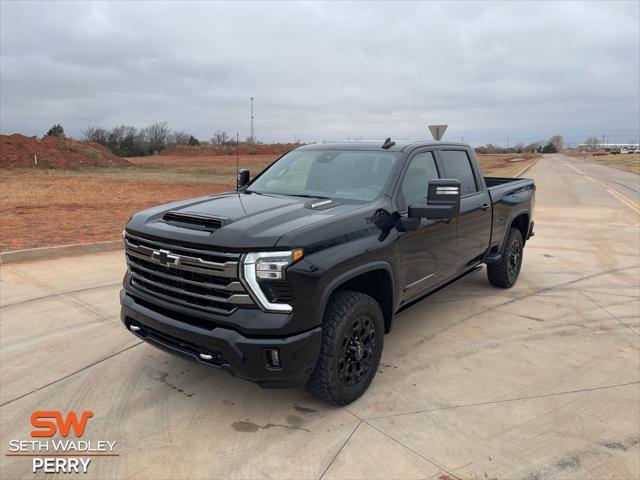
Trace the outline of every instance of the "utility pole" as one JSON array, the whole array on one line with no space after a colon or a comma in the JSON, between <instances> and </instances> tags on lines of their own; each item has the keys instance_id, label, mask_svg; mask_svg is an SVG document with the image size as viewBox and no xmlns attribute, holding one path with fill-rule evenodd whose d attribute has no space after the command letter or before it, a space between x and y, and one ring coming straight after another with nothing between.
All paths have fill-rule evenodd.
<instances>
[{"instance_id":1,"label":"utility pole","mask_svg":"<svg viewBox=\"0 0 640 480\"><path fill-rule=\"evenodd\" d=\"M239 134L237 131L236 136L236 190L238 189L239 171Z\"/></svg>"},{"instance_id":2,"label":"utility pole","mask_svg":"<svg viewBox=\"0 0 640 480\"><path fill-rule=\"evenodd\" d=\"M251 126L250 131L251 131L250 135L251 143L255 143L254 121L254 116L253 105L254 97L250 97L251 103Z\"/></svg>"}]
</instances>

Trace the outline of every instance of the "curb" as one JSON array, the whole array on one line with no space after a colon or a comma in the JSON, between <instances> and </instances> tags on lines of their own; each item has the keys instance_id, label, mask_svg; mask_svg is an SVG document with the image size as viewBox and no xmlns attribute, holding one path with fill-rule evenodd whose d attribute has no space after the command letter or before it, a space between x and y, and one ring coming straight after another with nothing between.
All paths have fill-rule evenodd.
<instances>
[{"instance_id":1,"label":"curb","mask_svg":"<svg viewBox=\"0 0 640 480\"><path fill-rule=\"evenodd\" d=\"M109 241L81 244L77 244L49 247L43 247L6 252L0 253L0 265L11 263L15 263L40 259L51 259L77 255L98 252L117 250L122 248L122 240Z\"/></svg>"},{"instance_id":2,"label":"curb","mask_svg":"<svg viewBox=\"0 0 640 480\"><path fill-rule=\"evenodd\" d=\"M514 175L514 177L519 177L527 171L538 163L542 158L543 157L538 157L540 158L535 159L535 161Z\"/></svg>"}]
</instances>

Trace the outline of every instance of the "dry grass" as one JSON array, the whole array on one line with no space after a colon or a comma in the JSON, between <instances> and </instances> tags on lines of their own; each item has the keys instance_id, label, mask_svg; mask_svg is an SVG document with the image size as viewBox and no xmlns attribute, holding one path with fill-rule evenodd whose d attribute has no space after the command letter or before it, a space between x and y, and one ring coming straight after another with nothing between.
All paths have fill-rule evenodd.
<instances>
[{"instance_id":1,"label":"dry grass","mask_svg":"<svg viewBox=\"0 0 640 480\"><path fill-rule=\"evenodd\" d=\"M599 155L595 156L589 153L569 152L565 152L567 155L595 163L613 167L640 174L640 154L615 154Z\"/></svg>"},{"instance_id":2,"label":"dry grass","mask_svg":"<svg viewBox=\"0 0 640 480\"><path fill-rule=\"evenodd\" d=\"M517 155L511 154L488 154L486 155L478 155L478 159L481 165L483 171L486 176L495 176L512 177L537 161L540 155L524 154Z\"/></svg>"},{"instance_id":3,"label":"dry grass","mask_svg":"<svg viewBox=\"0 0 640 480\"><path fill-rule=\"evenodd\" d=\"M131 213L156 204L223 191L229 187L223 185L196 183L159 184L155 182L113 180L101 178L80 178L75 175L53 175L37 172L4 172L0 181L0 214L3 220L0 225L0 250L4 251L43 246L91 242L117 239Z\"/></svg>"},{"instance_id":4,"label":"dry grass","mask_svg":"<svg viewBox=\"0 0 640 480\"><path fill-rule=\"evenodd\" d=\"M154 156L142 158L129 159L134 165L126 168L92 168L76 170L2 170L0 178L0 251L118 239L125 223L133 212L162 203L230 190L235 180L235 156L215 157ZM510 176L525 168L533 159L516 160L513 155L486 155L479 158L486 175ZM275 160L277 155L240 156L240 168L250 168L253 175Z\"/></svg>"}]
</instances>

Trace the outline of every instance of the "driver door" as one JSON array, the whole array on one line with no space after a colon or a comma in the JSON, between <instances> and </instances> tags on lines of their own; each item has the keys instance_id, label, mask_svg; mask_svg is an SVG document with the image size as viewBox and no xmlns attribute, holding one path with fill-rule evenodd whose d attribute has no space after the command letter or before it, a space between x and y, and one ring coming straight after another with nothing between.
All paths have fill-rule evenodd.
<instances>
[{"instance_id":1,"label":"driver door","mask_svg":"<svg viewBox=\"0 0 640 480\"><path fill-rule=\"evenodd\" d=\"M401 280L403 288L403 302L413 299L430 290L448 278L454 266L456 237L456 220L436 220L420 219L420 224L417 229L405 232L398 239L398 250L401 260ZM427 194L429 181L443 177L438 170L434 151L418 151L412 156L402 178L397 200L401 215L406 215L408 206L417 203L425 203Z\"/></svg>"}]
</instances>

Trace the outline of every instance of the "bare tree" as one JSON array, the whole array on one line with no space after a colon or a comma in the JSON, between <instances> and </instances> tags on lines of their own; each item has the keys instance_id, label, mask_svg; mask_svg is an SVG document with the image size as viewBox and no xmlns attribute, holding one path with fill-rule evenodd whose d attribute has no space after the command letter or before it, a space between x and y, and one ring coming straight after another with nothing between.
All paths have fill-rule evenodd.
<instances>
[{"instance_id":1,"label":"bare tree","mask_svg":"<svg viewBox=\"0 0 640 480\"><path fill-rule=\"evenodd\" d=\"M139 155L148 155L154 152L149 151L148 140L148 134L147 129L141 129L135 136L134 140L134 144L135 148Z\"/></svg>"},{"instance_id":2,"label":"bare tree","mask_svg":"<svg viewBox=\"0 0 640 480\"><path fill-rule=\"evenodd\" d=\"M149 147L152 152L158 152L166 148L170 131L168 127L168 123L166 122L158 122L153 124L145 129L144 129L147 136Z\"/></svg>"},{"instance_id":3,"label":"bare tree","mask_svg":"<svg viewBox=\"0 0 640 480\"><path fill-rule=\"evenodd\" d=\"M211 139L211 143L218 146L222 146L227 142L231 139L230 138L226 131L224 131L216 130L216 131Z\"/></svg>"},{"instance_id":4,"label":"bare tree","mask_svg":"<svg viewBox=\"0 0 640 480\"><path fill-rule=\"evenodd\" d=\"M88 127L82 134L83 139L89 141L98 143L106 146L108 142L109 131L101 127Z\"/></svg>"},{"instance_id":5,"label":"bare tree","mask_svg":"<svg viewBox=\"0 0 640 480\"><path fill-rule=\"evenodd\" d=\"M593 151L597 149L600 142L597 136L590 136L585 142L585 144L589 146L591 151Z\"/></svg>"},{"instance_id":6,"label":"bare tree","mask_svg":"<svg viewBox=\"0 0 640 480\"><path fill-rule=\"evenodd\" d=\"M112 129L108 134L107 139L106 146L118 155L125 156L136 155L135 138L137 134L137 129L132 126L121 125Z\"/></svg>"},{"instance_id":7,"label":"bare tree","mask_svg":"<svg viewBox=\"0 0 640 480\"><path fill-rule=\"evenodd\" d=\"M174 145L190 145L190 139L192 135L186 132L182 131L171 132L171 134L169 137L168 143Z\"/></svg>"},{"instance_id":8,"label":"bare tree","mask_svg":"<svg viewBox=\"0 0 640 480\"><path fill-rule=\"evenodd\" d=\"M564 142L563 137L559 135L555 135L550 138L549 143L550 143L555 147L556 151L560 151L563 147L564 146Z\"/></svg>"}]
</instances>

